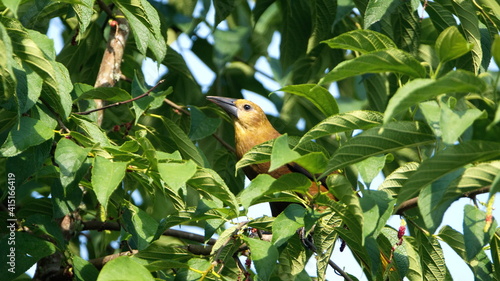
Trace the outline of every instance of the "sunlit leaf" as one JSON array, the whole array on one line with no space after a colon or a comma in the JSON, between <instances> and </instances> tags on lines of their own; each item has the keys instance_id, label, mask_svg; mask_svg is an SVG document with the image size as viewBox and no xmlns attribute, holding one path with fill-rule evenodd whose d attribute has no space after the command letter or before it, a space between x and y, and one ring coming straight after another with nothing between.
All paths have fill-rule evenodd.
<instances>
[{"instance_id":1,"label":"sunlit leaf","mask_svg":"<svg viewBox=\"0 0 500 281\"><path fill-rule=\"evenodd\" d=\"M486 85L484 81L473 74L473 73L461 70L451 71L444 76L436 80L432 79L416 79L409 82L399 89L389 101L384 117L384 123L389 123L396 114L418 103L435 97L441 94L463 93L467 93L471 92L476 93L481 93L486 89Z\"/></svg>"},{"instance_id":2,"label":"sunlit leaf","mask_svg":"<svg viewBox=\"0 0 500 281\"><path fill-rule=\"evenodd\" d=\"M404 148L430 144L434 142L435 138L429 127L421 123L415 122L397 122L388 124L382 130L379 128L371 128L352 138L335 151L330 160L327 169L323 174L328 174L333 171L361 161L370 157L387 153Z\"/></svg>"},{"instance_id":3,"label":"sunlit leaf","mask_svg":"<svg viewBox=\"0 0 500 281\"><path fill-rule=\"evenodd\" d=\"M482 141L470 141L449 148L426 160L420 165L416 172L414 172L404 184L399 194L397 203L398 205L407 200L416 196L422 188L435 181L446 174L451 172L473 162L500 159L500 144Z\"/></svg>"},{"instance_id":4,"label":"sunlit leaf","mask_svg":"<svg viewBox=\"0 0 500 281\"><path fill-rule=\"evenodd\" d=\"M22 152L30 147L40 144L53 137L54 133L53 130L56 124L45 122L25 116L20 119L19 123L14 126L9 133L6 140L0 148L0 155L3 157L12 157Z\"/></svg>"},{"instance_id":5,"label":"sunlit leaf","mask_svg":"<svg viewBox=\"0 0 500 281\"><path fill-rule=\"evenodd\" d=\"M322 79L320 80L319 84L322 84L337 81L350 77L370 73L392 72L407 75L413 78L421 78L425 76L426 70L415 57L399 49L392 48L386 50L371 52L360 56L350 60L344 61L339 64Z\"/></svg>"},{"instance_id":6,"label":"sunlit leaf","mask_svg":"<svg viewBox=\"0 0 500 281\"><path fill-rule=\"evenodd\" d=\"M118 279L126 281L130 280L143 281L151 281L156 280L147 269L139 263L135 262L133 258L128 256L123 256L112 260L106 263L100 272L97 281L114 280Z\"/></svg>"},{"instance_id":7,"label":"sunlit leaf","mask_svg":"<svg viewBox=\"0 0 500 281\"><path fill-rule=\"evenodd\" d=\"M377 126L381 124L383 116L382 114L374 111L353 111L351 112L343 113L329 117L319 123L310 130L300 139L299 144L328 135L332 135L337 133L351 131L357 129L365 130Z\"/></svg>"},{"instance_id":8,"label":"sunlit leaf","mask_svg":"<svg viewBox=\"0 0 500 281\"><path fill-rule=\"evenodd\" d=\"M248 245L252 254L252 260L255 266L258 275L260 280L269 280L272 272L275 266L276 266L276 262L279 256L278 250L276 248L272 243L266 241L244 237L244 240Z\"/></svg>"},{"instance_id":9,"label":"sunlit leaf","mask_svg":"<svg viewBox=\"0 0 500 281\"><path fill-rule=\"evenodd\" d=\"M435 47L439 57L442 63L455 59L463 55L471 50L473 46L472 44L467 42L456 26L451 26L443 31L436 40Z\"/></svg>"},{"instance_id":10,"label":"sunlit leaf","mask_svg":"<svg viewBox=\"0 0 500 281\"><path fill-rule=\"evenodd\" d=\"M356 30L344 33L332 39L327 40L322 42L328 44L330 48L338 48L351 50L356 51L362 53L368 53L373 51L377 51L396 47L396 45L390 38L383 34L371 30L365 29Z\"/></svg>"},{"instance_id":11,"label":"sunlit leaf","mask_svg":"<svg viewBox=\"0 0 500 281\"><path fill-rule=\"evenodd\" d=\"M304 226L304 219L305 211L304 207L296 204L292 204L287 207L281 214L276 217L272 226L273 232L272 243L277 247L279 247L285 243L296 233L297 229Z\"/></svg>"},{"instance_id":12,"label":"sunlit leaf","mask_svg":"<svg viewBox=\"0 0 500 281\"><path fill-rule=\"evenodd\" d=\"M326 116L330 116L339 113L338 105L330 92L326 89L322 87L315 84L303 84L301 85L290 85L280 89L282 91L303 97L307 98L310 101Z\"/></svg>"}]
</instances>

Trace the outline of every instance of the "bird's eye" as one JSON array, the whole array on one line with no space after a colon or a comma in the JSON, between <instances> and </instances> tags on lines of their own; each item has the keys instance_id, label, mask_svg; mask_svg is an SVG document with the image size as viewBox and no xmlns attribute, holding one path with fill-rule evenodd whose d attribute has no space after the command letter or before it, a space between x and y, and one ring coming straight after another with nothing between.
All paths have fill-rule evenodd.
<instances>
[{"instance_id":1,"label":"bird's eye","mask_svg":"<svg viewBox=\"0 0 500 281\"><path fill-rule=\"evenodd\" d=\"M247 111L251 109L252 108L249 104L245 104L243 107L243 109Z\"/></svg>"}]
</instances>

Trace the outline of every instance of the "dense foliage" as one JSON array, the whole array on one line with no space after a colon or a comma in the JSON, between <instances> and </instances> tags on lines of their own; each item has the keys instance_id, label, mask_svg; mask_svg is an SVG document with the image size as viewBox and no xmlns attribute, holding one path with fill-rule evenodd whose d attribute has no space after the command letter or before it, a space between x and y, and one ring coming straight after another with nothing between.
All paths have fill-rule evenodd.
<instances>
[{"instance_id":1,"label":"dense foliage","mask_svg":"<svg viewBox=\"0 0 500 281\"><path fill-rule=\"evenodd\" d=\"M330 256L335 245L350 248L368 280L451 280L440 243L446 243L464 260L477 280L497 280L500 269L500 232L492 212L496 192L500 190L500 115L499 72L487 70L500 63L500 4L494 0L385 1L365 0L212 0L173 0L169 1L127 0L5 1L0 1L0 151L3 175L0 179L1 209L0 266L3 280L13 280L37 263L36 279L119 280L311 280L310 274L326 281L326 269L341 257ZM234 143L232 123L220 109L206 101L205 95L241 97L244 89L267 98L279 110L279 117L268 117L284 136L255 147L238 162L231 149ZM257 176L246 189L242 167L268 161L272 168L294 161L327 183L337 202L322 194L311 199L303 195L311 180L298 172L275 179L267 175ZM277 217L246 217L249 206L270 201L296 202ZM464 208L463 232L452 229L442 217L451 204L464 196L472 199ZM168 67L157 86L146 85L141 65L146 56ZM216 77L208 87L196 80L186 62L189 53ZM64 26L64 47L56 54L53 41L45 35L52 18L59 18ZM179 53L169 46L179 38L190 42L190 49ZM386 225L391 215L401 216L400 230ZM314 255L317 273L305 272L305 263ZM385 176L381 186L367 188L380 171ZM269 56L270 45L279 41L279 56ZM263 80L274 80L282 88L268 89ZM205 235L192 234L186 226L201 227ZM257 65L268 64L273 72L265 74ZM475 198L481 193L488 194L484 203ZM357 280L344 268L344 278ZM92 111L102 106L104 99L107 109Z\"/></svg>"}]
</instances>

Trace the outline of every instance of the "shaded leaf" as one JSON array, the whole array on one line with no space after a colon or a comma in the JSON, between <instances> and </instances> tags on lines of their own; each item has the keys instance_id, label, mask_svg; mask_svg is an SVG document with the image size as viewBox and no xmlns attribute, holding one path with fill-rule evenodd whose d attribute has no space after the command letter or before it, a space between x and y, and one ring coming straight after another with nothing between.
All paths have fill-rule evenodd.
<instances>
[{"instance_id":1,"label":"shaded leaf","mask_svg":"<svg viewBox=\"0 0 500 281\"><path fill-rule=\"evenodd\" d=\"M162 178L169 187L178 192L179 188L185 184L196 172L197 168L196 164L191 160L186 161L188 162L180 163L174 163L170 162L166 163L158 163L158 170Z\"/></svg>"},{"instance_id":2,"label":"shaded leaf","mask_svg":"<svg viewBox=\"0 0 500 281\"><path fill-rule=\"evenodd\" d=\"M122 180L125 175L127 164L126 162L112 162L112 161L100 156L96 156L94 160L92 171L92 177L91 181L93 189L100 204L106 209L110 197L113 192L118 186L118 185Z\"/></svg>"},{"instance_id":3,"label":"shaded leaf","mask_svg":"<svg viewBox=\"0 0 500 281\"><path fill-rule=\"evenodd\" d=\"M243 239L248 245L250 249L251 253L251 257L256 269L259 280L269 280L272 273L276 265L276 262L279 256L279 252L273 244L269 242L251 238L243 237Z\"/></svg>"}]
</instances>

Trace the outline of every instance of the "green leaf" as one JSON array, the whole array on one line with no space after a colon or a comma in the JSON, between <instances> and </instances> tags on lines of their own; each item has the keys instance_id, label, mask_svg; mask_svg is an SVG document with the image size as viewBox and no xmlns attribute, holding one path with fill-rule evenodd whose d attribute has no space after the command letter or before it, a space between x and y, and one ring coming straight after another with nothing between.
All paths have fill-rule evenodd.
<instances>
[{"instance_id":1,"label":"green leaf","mask_svg":"<svg viewBox=\"0 0 500 281\"><path fill-rule=\"evenodd\" d=\"M96 267L89 262L80 257L76 255L72 255L72 264L75 276L76 276L77 280L95 280L98 278L99 272Z\"/></svg>"},{"instance_id":2,"label":"green leaf","mask_svg":"<svg viewBox=\"0 0 500 281\"><path fill-rule=\"evenodd\" d=\"M471 92L476 93L483 93L486 88L485 82L469 71L458 70L456 71L451 71L444 76L436 80L432 79L416 79L409 82L399 89L390 100L384 115L384 123L390 122L395 115L403 111L420 102L436 97L441 94L462 93L467 93Z\"/></svg>"},{"instance_id":3,"label":"green leaf","mask_svg":"<svg viewBox=\"0 0 500 281\"><path fill-rule=\"evenodd\" d=\"M281 5L280 9L281 13L276 16L281 16L282 22L282 30L280 30L281 37L280 48L280 55L279 60L281 64L281 68L284 73L288 73L292 66L296 63L298 59L306 55L309 41L313 28L311 13L311 2L307 0L297 0L293 1L280 1Z\"/></svg>"},{"instance_id":4,"label":"green leaf","mask_svg":"<svg viewBox=\"0 0 500 281\"><path fill-rule=\"evenodd\" d=\"M444 175L471 163L492 160L500 158L500 144L491 142L481 141L469 141L449 148L424 161L419 167L409 178L405 183L399 194L397 204L398 205L405 201L418 195L421 189L435 181Z\"/></svg>"},{"instance_id":5,"label":"green leaf","mask_svg":"<svg viewBox=\"0 0 500 281\"><path fill-rule=\"evenodd\" d=\"M299 228L304 226L304 220L305 210L303 206L296 204L291 204L281 213L277 216L272 225L272 242L274 246L278 248L289 240L296 232Z\"/></svg>"},{"instance_id":6,"label":"green leaf","mask_svg":"<svg viewBox=\"0 0 500 281\"><path fill-rule=\"evenodd\" d=\"M216 28L219 23L224 20L230 15L236 4L235 1L229 0L214 0L213 3L215 9L214 28Z\"/></svg>"},{"instance_id":7,"label":"green leaf","mask_svg":"<svg viewBox=\"0 0 500 281\"><path fill-rule=\"evenodd\" d=\"M72 121L73 120L78 124L80 129L84 131L89 138L95 143L93 144L98 144L98 143L102 146L111 146L110 140L109 140L107 136L102 130L99 126L97 126L95 122L93 122L89 121L86 117L74 114L71 117Z\"/></svg>"},{"instance_id":8,"label":"green leaf","mask_svg":"<svg viewBox=\"0 0 500 281\"><path fill-rule=\"evenodd\" d=\"M199 140L211 135L214 134L221 123L221 118L211 118L206 116L204 112L200 110L195 106L190 107L191 119L191 125L190 129L189 136L191 140Z\"/></svg>"},{"instance_id":9,"label":"green leaf","mask_svg":"<svg viewBox=\"0 0 500 281\"><path fill-rule=\"evenodd\" d=\"M21 2L21 0L3 0L2 3L6 7L11 10L15 17L16 16L17 18L17 14L18 8Z\"/></svg>"},{"instance_id":10,"label":"green leaf","mask_svg":"<svg viewBox=\"0 0 500 281\"><path fill-rule=\"evenodd\" d=\"M329 213L320 218L314 229L313 238L315 242L315 246L317 247L317 272L318 280L325 280L326 275L326 271L329 265L330 258L334 248L336 241L338 237L338 233L335 231L335 227L341 226L342 220L336 216L334 212Z\"/></svg>"},{"instance_id":11,"label":"green leaf","mask_svg":"<svg viewBox=\"0 0 500 281\"><path fill-rule=\"evenodd\" d=\"M415 122L408 122L389 123L388 126L382 128L371 128L350 139L333 154L329 161L327 169L322 175L326 175L336 170L361 161L370 157L379 155L405 148L419 146L433 143L435 138L429 127L421 123Z\"/></svg>"},{"instance_id":12,"label":"green leaf","mask_svg":"<svg viewBox=\"0 0 500 281\"><path fill-rule=\"evenodd\" d=\"M325 170L328 160L324 154L325 153L319 152L312 152L302 156L294 161L299 166L302 168L306 169L311 175L317 174L321 174ZM292 164L295 169L297 166Z\"/></svg>"},{"instance_id":13,"label":"green leaf","mask_svg":"<svg viewBox=\"0 0 500 281\"><path fill-rule=\"evenodd\" d=\"M100 156L96 156L94 160L92 171L92 176L91 181L93 189L100 204L106 209L110 197L113 192L117 187L124 177L126 172L127 162L112 162L112 161Z\"/></svg>"},{"instance_id":14,"label":"green leaf","mask_svg":"<svg viewBox=\"0 0 500 281\"><path fill-rule=\"evenodd\" d=\"M331 71L320 80L319 84L323 84L341 80L351 77L368 73L394 72L410 76L412 78L420 78L425 77L426 73L425 69L415 57L399 49L392 48L386 50L371 52L360 56L353 59L341 62Z\"/></svg>"},{"instance_id":15,"label":"green leaf","mask_svg":"<svg viewBox=\"0 0 500 281\"><path fill-rule=\"evenodd\" d=\"M463 234L459 232L448 226L444 226L438 234L439 238L450 246L468 265L474 273L475 280L494 280L492 272L492 265L490 260L482 248L479 254L472 260L467 262L466 255L466 248ZM493 250L493 244L492 247Z\"/></svg>"},{"instance_id":16,"label":"green leaf","mask_svg":"<svg viewBox=\"0 0 500 281\"><path fill-rule=\"evenodd\" d=\"M380 125L382 122L383 116L380 112L360 110L335 115L328 117L316 125L305 134L299 141L299 145L313 139L317 139L321 137L338 133L350 131L358 129L365 130Z\"/></svg>"},{"instance_id":17,"label":"green leaf","mask_svg":"<svg viewBox=\"0 0 500 281\"><path fill-rule=\"evenodd\" d=\"M123 256L112 260L106 263L100 272L97 281L121 280L126 281L154 281L155 279L151 274L146 268L135 261L133 257Z\"/></svg>"},{"instance_id":18,"label":"green leaf","mask_svg":"<svg viewBox=\"0 0 500 281\"><path fill-rule=\"evenodd\" d=\"M494 60L498 68L499 66L500 68L500 36L496 35L492 45L492 49L491 52Z\"/></svg>"},{"instance_id":19,"label":"green leaf","mask_svg":"<svg viewBox=\"0 0 500 281\"><path fill-rule=\"evenodd\" d=\"M250 249L251 253L251 257L256 269L258 277L258 280L262 280L264 281L269 280L276 264L276 262L279 256L279 253L277 249L273 244L269 242L251 238L243 237L243 239L248 245Z\"/></svg>"},{"instance_id":20,"label":"green leaf","mask_svg":"<svg viewBox=\"0 0 500 281\"><path fill-rule=\"evenodd\" d=\"M344 176L337 174L333 174L327 177L327 185L330 191L341 203L345 204L347 212L339 212L339 216L344 217L344 222L350 225L350 229L354 231L355 228L361 231L357 234L360 239L363 237L361 232L362 230L364 218L363 215L363 211L360 204L360 200L358 196L350 184Z\"/></svg>"},{"instance_id":21,"label":"green leaf","mask_svg":"<svg viewBox=\"0 0 500 281\"><path fill-rule=\"evenodd\" d=\"M285 134L275 139L272 150L271 157L271 162L269 170L270 172L275 170L282 166L295 160L301 156L299 153L294 151L289 148L288 142L288 138L287 134Z\"/></svg>"},{"instance_id":22,"label":"green leaf","mask_svg":"<svg viewBox=\"0 0 500 281\"><path fill-rule=\"evenodd\" d=\"M122 215L122 225L125 230L132 235L131 239L134 243L138 250L142 250L147 248L150 244L155 236L156 232L158 228L158 222L145 212L136 206L129 202L125 202Z\"/></svg>"},{"instance_id":23,"label":"green leaf","mask_svg":"<svg viewBox=\"0 0 500 281\"><path fill-rule=\"evenodd\" d=\"M465 245L466 261L470 261L475 258L485 245L489 243L496 229L496 222L485 232L486 219L486 213L478 209L474 206L470 205L464 205L464 219L463 224L464 240L468 242Z\"/></svg>"},{"instance_id":24,"label":"green leaf","mask_svg":"<svg viewBox=\"0 0 500 281\"><path fill-rule=\"evenodd\" d=\"M171 139L176 143L178 149L182 154L184 159L191 159L199 166L204 167L204 161L197 148L182 129L170 119L164 117L160 117L170 135Z\"/></svg>"},{"instance_id":25,"label":"green leaf","mask_svg":"<svg viewBox=\"0 0 500 281\"><path fill-rule=\"evenodd\" d=\"M415 162L410 162L401 166L395 170L389 175L385 179L379 187L378 189L387 193L392 196L396 196L400 191L401 188L408 178L418 169L419 163Z\"/></svg>"},{"instance_id":26,"label":"green leaf","mask_svg":"<svg viewBox=\"0 0 500 281\"><path fill-rule=\"evenodd\" d=\"M56 253L56 246L52 243L23 231L15 231L16 227L14 222L7 223L7 230L10 230L12 225L15 237L15 245L12 245L12 239L8 239L13 236L4 235L0 241L4 246L0 248L0 261L2 264L2 269L4 273L4 278L7 280L11 280L20 275L28 270L42 258L50 255ZM8 271L12 267L14 272Z\"/></svg>"},{"instance_id":27,"label":"green leaf","mask_svg":"<svg viewBox=\"0 0 500 281\"><path fill-rule=\"evenodd\" d=\"M53 129L57 126L55 122L50 123L35 119L26 116L22 116L18 123L11 129L4 143L0 148L0 156L5 157L14 157L30 147L40 144L52 138L54 134Z\"/></svg>"},{"instance_id":28,"label":"green leaf","mask_svg":"<svg viewBox=\"0 0 500 281\"><path fill-rule=\"evenodd\" d=\"M402 2L397 0L376 1L368 1L368 5L367 5L364 17L364 23L363 25L365 29L369 29L372 25L378 22L391 15L396 9L396 8L402 4Z\"/></svg>"},{"instance_id":29,"label":"green leaf","mask_svg":"<svg viewBox=\"0 0 500 281\"><path fill-rule=\"evenodd\" d=\"M18 87L14 70L15 61L13 60L14 54L11 40L9 36L5 27L0 22L0 49L4 50L0 54L0 68L1 84L4 94L0 98L0 104L16 98L16 87ZM18 73L26 74L23 71L18 71ZM2 106L5 107L5 105Z\"/></svg>"},{"instance_id":30,"label":"green leaf","mask_svg":"<svg viewBox=\"0 0 500 281\"><path fill-rule=\"evenodd\" d=\"M334 97L332 95L328 90L322 87L315 84L302 84L300 85L291 85L283 87L278 91L283 91L292 94L307 98L310 101L326 116L334 115L338 113L339 109Z\"/></svg>"},{"instance_id":31,"label":"green leaf","mask_svg":"<svg viewBox=\"0 0 500 281\"><path fill-rule=\"evenodd\" d=\"M388 154L384 155L373 156L355 164L361 178L368 186L384 167L387 159Z\"/></svg>"},{"instance_id":32,"label":"green leaf","mask_svg":"<svg viewBox=\"0 0 500 281\"><path fill-rule=\"evenodd\" d=\"M422 269L423 280L446 280L447 270L442 249L437 239L432 236L428 236L424 234L420 231L417 231L416 236L417 251L420 255L420 262Z\"/></svg>"},{"instance_id":33,"label":"green leaf","mask_svg":"<svg viewBox=\"0 0 500 281\"><path fill-rule=\"evenodd\" d=\"M306 248L300 239L298 235L296 235L291 237L288 242L284 248L280 253L278 261L278 268L274 272L279 275L281 280L297 280L312 281L312 280L304 269L307 262Z\"/></svg>"},{"instance_id":34,"label":"green leaf","mask_svg":"<svg viewBox=\"0 0 500 281\"><path fill-rule=\"evenodd\" d=\"M128 100L132 98L130 94L126 90L119 88L115 87L109 88L111 87L99 87L85 92L79 96L77 100L92 99L100 99L112 102L119 102Z\"/></svg>"},{"instance_id":35,"label":"green leaf","mask_svg":"<svg viewBox=\"0 0 500 281\"><path fill-rule=\"evenodd\" d=\"M239 209L239 205L237 200L235 196L227 186L220 176L214 171L210 169L204 168L198 168L195 174L186 182L191 186L197 189L200 193L209 198L216 198L220 200L230 207L233 212L238 216Z\"/></svg>"},{"instance_id":36,"label":"green leaf","mask_svg":"<svg viewBox=\"0 0 500 281\"><path fill-rule=\"evenodd\" d=\"M82 4L78 4L72 5L72 7L76 14L78 19L79 27L79 33L81 34L85 34L85 32L91 21L93 13L93 8L94 0L81 0Z\"/></svg>"},{"instance_id":37,"label":"green leaf","mask_svg":"<svg viewBox=\"0 0 500 281\"><path fill-rule=\"evenodd\" d=\"M479 27L479 22L478 17L476 13L476 8L473 2L465 0L455 0L451 2L454 11L454 15L460 20L460 27L468 42L472 43L472 48L471 52L472 58L472 69L474 73L478 73L481 66L483 57L483 53L481 41L481 31Z\"/></svg>"},{"instance_id":38,"label":"green leaf","mask_svg":"<svg viewBox=\"0 0 500 281\"><path fill-rule=\"evenodd\" d=\"M431 184L426 186L420 191L418 199L418 208L422 219L426 228L430 233L434 233L435 231L441 223L445 212L447 211L451 204L461 196L460 194L455 194L455 196L445 196L448 187L451 181L457 178L463 171L459 169L440 178Z\"/></svg>"},{"instance_id":39,"label":"green leaf","mask_svg":"<svg viewBox=\"0 0 500 281\"><path fill-rule=\"evenodd\" d=\"M196 172L197 166L191 159L186 162L182 163L171 163L173 162L165 163L158 163L158 170L162 179L164 180L166 184L176 192L190 179L191 179Z\"/></svg>"},{"instance_id":40,"label":"green leaf","mask_svg":"<svg viewBox=\"0 0 500 281\"><path fill-rule=\"evenodd\" d=\"M365 29L358 29L356 30L347 32L340 35L332 39L327 40L322 42L328 44L329 48L340 49L346 49L355 51L359 52L363 54L369 53L375 51L379 51L387 49L396 48L396 44L390 38L383 34L371 30Z\"/></svg>"},{"instance_id":41,"label":"green leaf","mask_svg":"<svg viewBox=\"0 0 500 281\"><path fill-rule=\"evenodd\" d=\"M271 154L273 146L275 139L268 141L254 147L247 152L236 164L236 170L238 170L249 165L262 163L270 161Z\"/></svg>"},{"instance_id":42,"label":"green leaf","mask_svg":"<svg viewBox=\"0 0 500 281\"><path fill-rule=\"evenodd\" d=\"M493 261L494 271L496 272L500 272L500 233L499 229L497 229L490 243L491 249L491 254Z\"/></svg>"},{"instance_id":43,"label":"green leaf","mask_svg":"<svg viewBox=\"0 0 500 281\"><path fill-rule=\"evenodd\" d=\"M460 57L473 49L473 44L467 42L456 26L450 26L441 32L435 43L435 48L440 59L441 63L444 63Z\"/></svg>"},{"instance_id":44,"label":"green leaf","mask_svg":"<svg viewBox=\"0 0 500 281\"><path fill-rule=\"evenodd\" d=\"M363 235L366 240L369 236L378 237L378 236L386 224L388 219L392 215L394 207L394 199L390 198L388 194L382 191L370 190L366 190L363 195L359 200L360 207L363 211Z\"/></svg>"},{"instance_id":45,"label":"green leaf","mask_svg":"<svg viewBox=\"0 0 500 281\"><path fill-rule=\"evenodd\" d=\"M409 266L407 276L411 280L423 280L422 265L421 267L420 256L418 253L418 245L414 237L410 236L403 236L404 241L403 244L406 250L409 262Z\"/></svg>"},{"instance_id":46,"label":"green leaf","mask_svg":"<svg viewBox=\"0 0 500 281\"><path fill-rule=\"evenodd\" d=\"M440 124L440 128L442 133L443 143L450 145L454 144L465 131L471 127L473 123L485 113L477 108L468 108L464 99L460 99L459 101L463 105L461 109L458 105L454 108L450 108L448 104L443 102L440 103L441 109Z\"/></svg>"},{"instance_id":47,"label":"green leaf","mask_svg":"<svg viewBox=\"0 0 500 281\"><path fill-rule=\"evenodd\" d=\"M166 37L165 39L161 30L161 23L159 15L157 10L146 0L141 0L141 3L145 11L146 15L148 19L151 24L152 34L150 34L147 42L148 48L153 52L154 58L158 63L162 61L165 57L167 52L167 46L166 41L167 43ZM165 36L167 34L165 31Z\"/></svg>"},{"instance_id":48,"label":"green leaf","mask_svg":"<svg viewBox=\"0 0 500 281\"><path fill-rule=\"evenodd\" d=\"M129 25L132 30L138 50L144 55L146 55L147 48L151 49L157 61L162 61L166 54L166 42L160 30L160 21L156 9L155 10L147 0L129 0L121 1L115 0L114 2L130 23Z\"/></svg>"},{"instance_id":49,"label":"green leaf","mask_svg":"<svg viewBox=\"0 0 500 281\"><path fill-rule=\"evenodd\" d=\"M74 182L76 176L78 172L83 166L88 154L92 150L89 148L84 148L79 146L72 141L65 138L62 138L58 143L55 152L54 157L55 161L58 165L60 170L60 177L63 188L67 187Z\"/></svg>"},{"instance_id":50,"label":"green leaf","mask_svg":"<svg viewBox=\"0 0 500 281\"><path fill-rule=\"evenodd\" d=\"M249 186L242 191L238 196L239 200L244 208L246 209L263 196L283 191L296 191L305 192L311 185L311 181L307 177L302 174L294 173L286 174L277 179L272 178L269 174L260 174L254 179L252 181Z\"/></svg>"}]
</instances>

